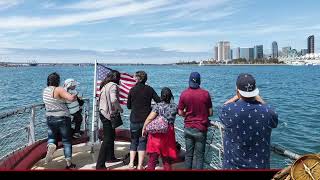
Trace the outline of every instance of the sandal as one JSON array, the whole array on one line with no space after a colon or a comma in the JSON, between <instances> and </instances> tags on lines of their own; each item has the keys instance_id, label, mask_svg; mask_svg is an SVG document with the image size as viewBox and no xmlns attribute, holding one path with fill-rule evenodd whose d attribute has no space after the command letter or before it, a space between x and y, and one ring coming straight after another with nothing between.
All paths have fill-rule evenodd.
<instances>
[{"instance_id":1,"label":"sandal","mask_svg":"<svg viewBox=\"0 0 320 180\"><path fill-rule=\"evenodd\" d=\"M128 164L128 169L132 169L130 170L136 169L134 166L133 164L133 166L129 165Z\"/></svg>"},{"instance_id":2,"label":"sandal","mask_svg":"<svg viewBox=\"0 0 320 180\"><path fill-rule=\"evenodd\" d=\"M137 170L144 170L147 169L143 166L139 167L137 165Z\"/></svg>"}]
</instances>

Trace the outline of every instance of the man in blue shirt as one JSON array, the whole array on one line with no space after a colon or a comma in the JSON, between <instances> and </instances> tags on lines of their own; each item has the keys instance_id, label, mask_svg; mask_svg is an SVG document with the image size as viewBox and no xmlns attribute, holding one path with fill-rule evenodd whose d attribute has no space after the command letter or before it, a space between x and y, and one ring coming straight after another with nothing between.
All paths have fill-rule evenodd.
<instances>
[{"instance_id":1,"label":"man in blue shirt","mask_svg":"<svg viewBox=\"0 0 320 180\"><path fill-rule=\"evenodd\" d=\"M223 169L251 169L253 168L262 169L270 168L270 140L272 128L276 128L278 123L278 116L272 108L263 101L259 94L259 90L256 86L256 82L253 76L249 74L239 74L236 84L237 88L237 95L226 102L219 112L219 118L225 127L223 145L224 151Z\"/></svg>"}]
</instances>

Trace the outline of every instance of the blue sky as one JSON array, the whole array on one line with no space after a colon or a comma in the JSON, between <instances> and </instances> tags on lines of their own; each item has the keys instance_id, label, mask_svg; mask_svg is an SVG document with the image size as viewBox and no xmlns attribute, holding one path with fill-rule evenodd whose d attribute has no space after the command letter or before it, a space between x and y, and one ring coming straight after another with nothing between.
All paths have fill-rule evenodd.
<instances>
[{"instance_id":1,"label":"blue sky","mask_svg":"<svg viewBox=\"0 0 320 180\"><path fill-rule=\"evenodd\" d=\"M319 52L320 21L319 23L320 13L320 1L310 0L299 1L295 0L211 0L122 0L113 1L107 0L70 0L66 1L60 0L0 0L0 55L1 61L13 61L20 62L34 59L40 62L92 62L96 59L109 63L168 63L183 60L199 60L213 57L213 47L219 40L230 40L232 48L239 47L251 47L258 44L263 44L266 53L270 52L272 41L277 41L280 48L289 45L299 50L306 47L306 37L314 33L316 40L316 51Z\"/></svg>"}]
</instances>

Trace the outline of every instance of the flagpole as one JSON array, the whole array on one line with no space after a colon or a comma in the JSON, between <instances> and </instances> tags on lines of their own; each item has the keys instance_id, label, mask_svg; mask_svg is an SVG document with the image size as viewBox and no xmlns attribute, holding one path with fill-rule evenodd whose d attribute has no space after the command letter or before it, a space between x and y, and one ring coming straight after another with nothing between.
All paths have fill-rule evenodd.
<instances>
[{"instance_id":1,"label":"flagpole","mask_svg":"<svg viewBox=\"0 0 320 180\"><path fill-rule=\"evenodd\" d=\"M97 60L95 60L94 71L94 80L93 97L93 106L91 128L91 142L92 144L91 151L93 154L93 148L94 144L96 141L96 140L95 123L97 119L96 106L96 92L97 82L96 78L97 72L96 73L97 69Z\"/></svg>"}]
</instances>

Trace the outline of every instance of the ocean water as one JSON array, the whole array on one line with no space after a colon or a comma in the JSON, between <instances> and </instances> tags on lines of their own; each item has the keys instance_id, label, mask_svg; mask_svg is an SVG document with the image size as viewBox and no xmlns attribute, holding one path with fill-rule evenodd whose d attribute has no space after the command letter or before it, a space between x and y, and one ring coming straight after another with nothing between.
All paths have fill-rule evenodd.
<instances>
[{"instance_id":1,"label":"ocean water","mask_svg":"<svg viewBox=\"0 0 320 180\"><path fill-rule=\"evenodd\" d=\"M169 87L174 94L175 102L178 104L179 96L184 89L188 87L188 78L190 73L197 70L201 75L202 80L201 84L202 88L207 89L211 94L214 107L214 114L213 120L218 120L217 113L217 109L228 99L235 95L235 82L238 74L246 72L253 74L256 79L258 87L264 100L275 107L279 115L279 125L272 133L272 142L280 145L299 154L314 153L320 152L320 106L319 102L320 98L320 66L200 66L165 66L150 65L146 66L109 66L121 72L133 73L139 70L145 70L148 74L148 84L152 86L159 95L162 87ZM21 106L37 103L42 103L42 91L46 84L47 75L53 72L58 72L63 80L69 78L73 78L80 82L78 89L85 97L91 98L93 91L93 67L82 67L74 66L72 67L55 66L51 67L22 67L0 68L0 113ZM20 126L16 122L5 126ZM183 120L179 117L176 122L182 124Z\"/></svg>"}]
</instances>

